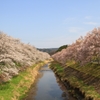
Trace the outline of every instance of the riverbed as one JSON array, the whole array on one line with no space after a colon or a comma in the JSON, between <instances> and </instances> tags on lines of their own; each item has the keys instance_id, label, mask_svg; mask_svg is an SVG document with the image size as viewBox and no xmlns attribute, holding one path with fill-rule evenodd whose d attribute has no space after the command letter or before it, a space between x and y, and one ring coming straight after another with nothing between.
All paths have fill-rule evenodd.
<instances>
[{"instance_id":1,"label":"riverbed","mask_svg":"<svg viewBox=\"0 0 100 100\"><path fill-rule=\"evenodd\" d=\"M68 92L66 88L63 84L55 75L51 69L50 69L48 64L45 65L40 69L38 78L36 80L35 85L34 83L30 90L26 99L23 100L77 100L71 96Z\"/></svg>"}]
</instances>

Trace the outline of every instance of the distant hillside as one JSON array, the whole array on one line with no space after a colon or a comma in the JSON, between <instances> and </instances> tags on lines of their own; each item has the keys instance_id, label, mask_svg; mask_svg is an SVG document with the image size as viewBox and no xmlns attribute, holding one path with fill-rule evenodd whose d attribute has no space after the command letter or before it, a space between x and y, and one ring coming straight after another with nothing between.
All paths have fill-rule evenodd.
<instances>
[{"instance_id":1,"label":"distant hillside","mask_svg":"<svg viewBox=\"0 0 100 100\"><path fill-rule=\"evenodd\" d=\"M42 48L44 49L38 48L39 51L40 49L40 51L49 53L51 55L55 53L58 49L59 48Z\"/></svg>"},{"instance_id":2,"label":"distant hillside","mask_svg":"<svg viewBox=\"0 0 100 100\"><path fill-rule=\"evenodd\" d=\"M67 45L63 45L63 46L58 47L60 48L46 48L40 49L42 48L36 48L39 50L43 52L46 52L50 54L50 55L54 55L53 54L58 52L62 50L63 49L65 49L69 46Z\"/></svg>"},{"instance_id":3,"label":"distant hillside","mask_svg":"<svg viewBox=\"0 0 100 100\"><path fill-rule=\"evenodd\" d=\"M62 51L62 49L65 49L69 46L67 45L62 45L64 46L59 47L56 52Z\"/></svg>"}]
</instances>

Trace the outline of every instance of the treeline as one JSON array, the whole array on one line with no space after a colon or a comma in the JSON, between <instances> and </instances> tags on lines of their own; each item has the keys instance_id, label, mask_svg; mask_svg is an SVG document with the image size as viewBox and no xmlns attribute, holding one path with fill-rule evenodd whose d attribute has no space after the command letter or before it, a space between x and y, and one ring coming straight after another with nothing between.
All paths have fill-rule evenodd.
<instances>
[{"instance_id":1,"label":"treeline","mask_svg":"<svg viewBox=\"0 0 100 100\"><path fill-rule=\"evenodd\" d=\"M59 47L56 52L56 53L62 51L62 49L66 49L68 46L69 45L64 45L60 47Z\"/></svg>"},{"instance_id":2,"label":"treeline","mask_svg":"<svg viewBox=\"0 0 100 100\"><path fill-rule=\"evenodd\" d=\"M100 28L96 28L92 30L93 31L88 32L86 36L82 37L82 36L73 43L66 48L64 49L60 52L58 52L52 56L52 58L61 63L65 64L67 61L72 60L73 60L78 63L82 65L86 65L84 64L92 62L98 62L96 63L100 64Z\"/></svg>"}]
</instances>

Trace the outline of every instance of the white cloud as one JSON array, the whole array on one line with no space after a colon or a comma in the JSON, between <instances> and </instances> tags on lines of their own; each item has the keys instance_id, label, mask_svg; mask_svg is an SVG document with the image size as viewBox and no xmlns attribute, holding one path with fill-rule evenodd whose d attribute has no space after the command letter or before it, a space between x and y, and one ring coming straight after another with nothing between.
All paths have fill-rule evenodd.
<instances>
[{"instance_id":1,"label":"white cloud","mask_svg":"<svg viewBox=\"0 0 100 100\"><path fill-rule=\"evenodd\" d=\"M92 19L92 16L86 16L85 19Z\"/></svg>"},{"instance_id":2,"label":"white cloud","mask_svg":"<svg viewBox=\"0 0 100 100\"><path fill-rule=\"evenodd\" d=\"M77 27L69 27L68 31L71 33L77 33L83 30L81 29L83 28Z\"/></svg>"},{"instance_id":3,"label":"white cloud","mask_svg":"<svg viewBox=\"0 0 100 100\"><path fill-rule=\"evenodd\" d=\"M84 22L84 24L93 25L97 25L99 23L93 22Z\"/></svg>"}]
</instances>

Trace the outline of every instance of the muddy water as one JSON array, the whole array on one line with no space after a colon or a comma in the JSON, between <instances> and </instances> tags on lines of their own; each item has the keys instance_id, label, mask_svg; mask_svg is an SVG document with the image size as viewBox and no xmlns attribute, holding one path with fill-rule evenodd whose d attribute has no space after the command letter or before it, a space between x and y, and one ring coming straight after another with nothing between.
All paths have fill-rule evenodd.
<instances>
[{"instance_id":1,"label":"muddy water","mask_svg":"<svg viewBox=\"0 0 100 100\"><path fill-rule=\"evenodd\" d=\"M36 82L30 90L30 91L27 98L23 100L77 100L75 99L69 95L66 89L59 79L54 75L53 71L48 68L48 65L46 65L42 67L39 73L40 73L40 74Z\"/></svg>"}]
</instances>

